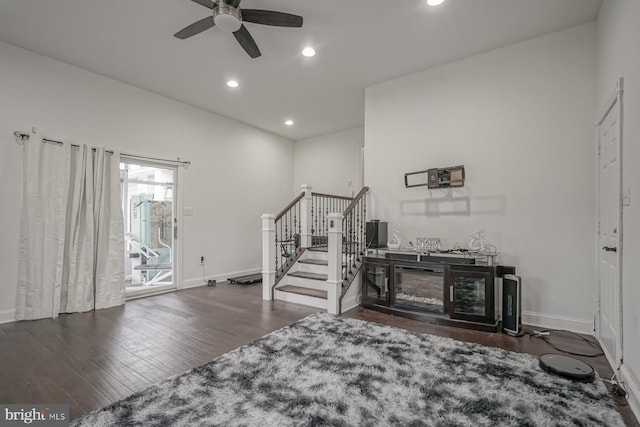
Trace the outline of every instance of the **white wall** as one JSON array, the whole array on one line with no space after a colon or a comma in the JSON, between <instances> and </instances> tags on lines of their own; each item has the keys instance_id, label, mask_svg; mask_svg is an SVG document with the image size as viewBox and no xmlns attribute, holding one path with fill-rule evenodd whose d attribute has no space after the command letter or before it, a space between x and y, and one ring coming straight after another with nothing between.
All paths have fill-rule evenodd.
<instances>
[{"instance_id":1,"label":"white wall","mask_svg":"<svg viewBox=\"0 0 640 427\"><path fill-rule=\"evenodd\" d=\"M624 363L623 372L627 381L626 388L634 393L630 401L637 417L640 418L640 309L640 283L637 272L637 265L640 258L640 169L636 166L640 156L640 79L640 57L638 53L638 40L640 40L640 27L637 22L640 15L640 3L636 0L605 0L600 11L597 30L597 112L602 109L607 99L613 91L618 78L624 77L623 111L623 188L629 188L631 192L631 205L623 209L623 347Z\"/></svg>"},{"instance_id":2,"label":"white wall","mask_svg":"<svg viewBox=\"0 0 640 427\"><path fill-rule=\"evenodd\" d=\"M354 129L297 141L294 146L294 191L298 192L302 184L312 185L314 192L337 195L350 196L357 193L362 186L361 161L364 142L364 127Z\"/></svg>"},{"instance_id":3,"label":"white wall","mask_svg":"<svg viewBox=\"0 0 640 427\"><path fill-rule=\"evenodd\" d=\"M417 236L442 238L445 248L457 243L467 246L471 231L486 229L487 242L497 245L504 263L514 265L523 279L523 320L528 323L592 333L596 296L594 240L594 138L593 107L595 103L595 23L590 23L366 88L365 139L365 184L372 188L372 217L388 221L390 229L398 229L413 242ZM466 187L448 193L444 190L429 191L424 187L405 189L403 173L463 164L466 170Z\"/></svg>"},{"instance_id":4,"label":"white wall","mask_svg":"<svg viewBox=\"0 0 640 427\"><path fill-rule=\"evenodd\" d=\"M195 215L184 218L180 235L183 252L183 284L189 286L202 283L201 254L207 259L207 276L226 278L230 272L259 271L261 260L261 213L278 211L292 197L293 142L234 121L6 44L0 43L0 194L2 202L0 225L2 241L0 248L0 321L11 319L13 314L17 271L17 254L21 197L21 147L14 143L13 130L29 131L35 125L42 134L51 138L100 145L131 153L174 159L179 156L192 162L188 170L179 170L180 206L193 207Z\"/></svg>"}]
</instances>

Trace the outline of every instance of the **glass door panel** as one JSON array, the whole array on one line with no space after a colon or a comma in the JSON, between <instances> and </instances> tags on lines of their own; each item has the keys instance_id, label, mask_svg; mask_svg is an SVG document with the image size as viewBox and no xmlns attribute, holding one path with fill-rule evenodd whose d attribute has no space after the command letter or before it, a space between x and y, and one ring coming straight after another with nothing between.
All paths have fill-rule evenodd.
<instances>
[{"instance_id":1,"label":"glass door panel","mask_svg":"<svg viewBox=\"0 0 640 427\"><path fill-rule=\"evenodd\" d=\"M174 242L175 194L175 169L148 164L121 162L121 170L123 201L123 210L125 222L125 278L127 285L127 296L133 296L163 289L175 288L174 273L175 246Z\"/></svg>"},{"instance_id":2,"label":"glass door panel","mask_svg":"<svg viewBox=\"0 0 640 427\"><path fill-rule=\"evenodd\" d=\"M440 314L444 313L444 269L431 267L416 267L400 265L396 265L394 279L394 305L404 309L431 312Z\"/></svg>"},{"instance_id":3,"label":"glass door panel","mask_svg":"<svg viewBox=\"0 0 640 427\"><path fill-rule=\"evenodd\" d=\"M484 277L475 277L457 276L454 280L453 314L457 314L477 316L485 316L486 308L486 297L485 293L486 285Z\"/></svg>"},{"instance_id":4,"label":"glass door panel","mask_svg":"<svg viewBox=\"0 0 640 427\"><path fill-rule=\"evenodd\" d=\"M388 265L370 263L366 263L364 267L363 278L363 299L376 303L381 303L387 305L389 302L389 273L390 269Z\"/></svg>"},{"instance_id":5,"label":"glass door panel","mask_svg":"<svg viewBox=\"0 0 640 427\"><path fill-rule=\"evenodd\" d=\"M468 267L457 265L455 267L451 267L447 273L446 288L448 304L448 312L451 319L455 319L491 323L495 322L495 285L494 276L490 268L478 266Z\"/></svg>"}]
</instances>

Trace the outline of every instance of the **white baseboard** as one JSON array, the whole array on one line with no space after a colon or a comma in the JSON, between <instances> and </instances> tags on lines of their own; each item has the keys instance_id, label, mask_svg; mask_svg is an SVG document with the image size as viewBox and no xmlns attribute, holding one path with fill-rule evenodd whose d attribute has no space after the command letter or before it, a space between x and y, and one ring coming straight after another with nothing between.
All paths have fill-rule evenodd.
<instances>
[{"instance_id":1,"label":"white baseboard","mask_svg":"<svg viewBox=\"0 0 640 427\"><path fill-rule=\"evenodd\" d=\"M628 394L627 399L629 405L636 419L640 420L640 382L627 367L627 366L623 364L620 371L624 387Z\"/></svg>"},{"instance_id":2,"label":"white baseboard","mask_svg":"<svg viewBox=\"0 0 640 427\"><path fill-rule=\"evenodd\" d=\"M551 329L566 330L578 333L590 335L594 336L594 327L593 320L576 318L572 317L554 315L543 313L530 312L522 311L522 323L527 325Z\"/></svg>"},{"instance_id":3,"label":"white baseboard","mask_svg":"<svg viewBox=\"0 0 640 427\"><path fill-rule=\"evenodd\" d=\"M252 274L256 274L261 272L261 268L254 268L246 270L233 272L217 274L212 276L205 277L203 282L203 278L196 278L192 279L184 280L179 288L180 290L192 288L206 285L208 280L216 280L216 282L222 282L227 281L230 277L246 275Z\"/></svg>"},{"instance_id":4,"label":"white baseboard","mask_svg":"<svg viewBox=\"0 0 640 427\"><path fill-rule=\"evenodd\" d=\"M15 309L12 309L8 310L4 310L0 311L0 324L8 323L16 321L15 316Z\"/></svg>"},{"instance_id":5,"label":"white baseboard","mask_svg":"<svg viewBox=\"0 0 640 427\"><path fill-rule=\"evenodd\" d=\"M178 290L182 290L197 287L206 285L206 280L213 279L213 277L206 277L204 283L202 278L186 280L182 282L182 284L178 289Z\"/></svg>"},{"instance_id":6,"label":"white baseboard","mask_svg":"<svg viewBox=\"0 0 640 427\"><path fill-rule=\"evenodd\" d=\"M144 289L137 291L131 291L127 293L125 303L134 300L163 294L168 293L175 292L177 289L171 285L167 286L161 286L156 288Z\"/></svg>"}]
</instances>

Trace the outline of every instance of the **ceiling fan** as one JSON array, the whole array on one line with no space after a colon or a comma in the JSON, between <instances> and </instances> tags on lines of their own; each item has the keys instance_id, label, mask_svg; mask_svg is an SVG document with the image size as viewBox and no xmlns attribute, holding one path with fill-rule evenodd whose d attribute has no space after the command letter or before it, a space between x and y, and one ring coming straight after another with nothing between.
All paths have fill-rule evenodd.
<instances>
[{"instance_id":1,"label":"ceiling fan","mask_svg":"<svg viewBox=\"0 0 640 427\"><path fill-rule=\"evenodd\" d=\"M239 5L241 0L191 0L212 10L213 14L190 25L177 32L174 36L179 39L189 38L215 26L223 31L233 33L236 39L251 58L260 57L261 53L255 41L243 23L247 22L273 26L288 27L302 27L303 20L301 16L275 11L254 9L240 9Z\"/></svg>"}]
</instances>

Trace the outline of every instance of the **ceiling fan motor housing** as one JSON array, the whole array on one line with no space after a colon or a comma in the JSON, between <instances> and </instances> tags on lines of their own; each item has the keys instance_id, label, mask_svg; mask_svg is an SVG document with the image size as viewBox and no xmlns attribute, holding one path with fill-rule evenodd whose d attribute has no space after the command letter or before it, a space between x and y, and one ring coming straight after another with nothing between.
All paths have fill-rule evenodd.
<instances>
[{"instance_id":1,"label":"ceiling fan motor housing","mask_svg":"<svg viewBox=\"0 0 640 427\"><path fill-rule=\"evenodd\" d=\"M219 1L213 9L213 17L216 27L226 32L230 32L232 33L239 30L242 24L242 16L239 8L235 8L227 4L223 1Z\"/></svg>"}]
</instances>

